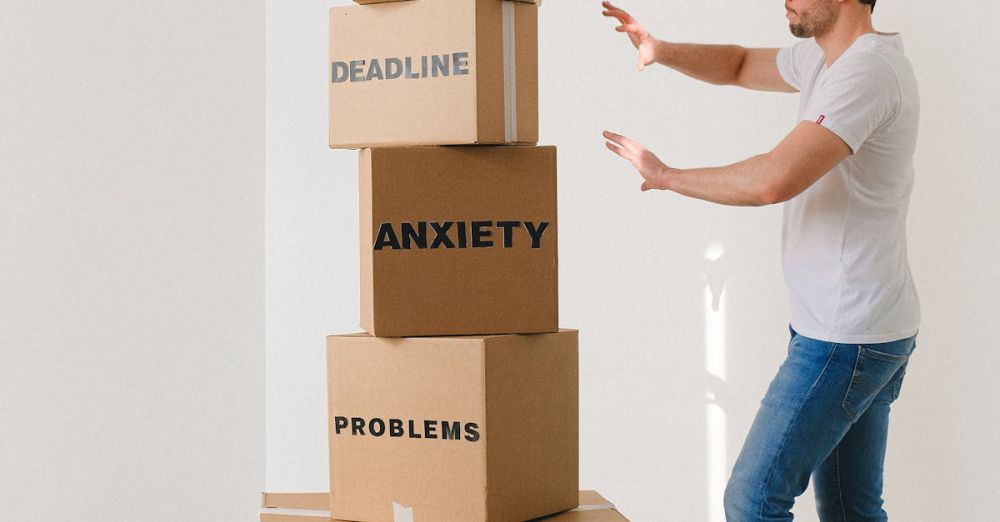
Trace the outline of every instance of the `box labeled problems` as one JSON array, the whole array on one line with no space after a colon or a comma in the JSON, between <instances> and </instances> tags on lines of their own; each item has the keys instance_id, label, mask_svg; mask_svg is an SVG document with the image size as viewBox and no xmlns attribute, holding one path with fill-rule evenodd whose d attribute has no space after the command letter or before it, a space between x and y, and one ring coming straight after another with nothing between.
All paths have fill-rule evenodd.
<instances>
[{"instance_id":1,"label":"box labeled problems","mask_svg":"<svg viewBox=\"0 0 1000 522\"><path fill-rule=\"evenodd\" d=\"M414 519L441 522L476 522L525 520L577 507L578 488L578 333L572 329L550 334L389 339L362 334L328 337L328 390L332 515L334 519L392 521L398 509L412 513Z\"/></svg>"},{"instance_id":2,"label":"box labeled problems","mask_svg":"<svg viewBox=\"0 0 1000 522\"><path fill-rule=\"evenodd\" d=\"M414 145L533 143L538 141L537 5L533 2L502 0L402 0L398 1L364 1L362 5L331 8L329 18L330 33L329 102L329 143L331 148Z\"/></svg>"},{"instance_id":3,"label":"box labeled problems","mask_svg":"<svg viewBox=\"0 0 1000 522\"><path fill-rule=\"evenodd\" d=\"M361 324L367 332L384 337L557 332L558 310L556 151L554 147L510 146L479 146L475 147L417 147L365 149L360 152Z\"/></svg>"}]
</instances>

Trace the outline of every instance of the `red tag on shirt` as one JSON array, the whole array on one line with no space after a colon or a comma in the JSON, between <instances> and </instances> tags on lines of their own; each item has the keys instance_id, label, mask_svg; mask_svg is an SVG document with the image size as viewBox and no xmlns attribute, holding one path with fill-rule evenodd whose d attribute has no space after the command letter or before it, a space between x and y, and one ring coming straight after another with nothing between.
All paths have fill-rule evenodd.
<instances>
[{"instance_id":1,"label":"red tag on shirt","mask_svg":"<svg viewBox=\"0 0 1000 522\"><path fill-rule=\"evenodd\" d=\"M815 123L820 124L825 120L825 115L823 115L821 114Z\"/></svg>"}]
</instances>

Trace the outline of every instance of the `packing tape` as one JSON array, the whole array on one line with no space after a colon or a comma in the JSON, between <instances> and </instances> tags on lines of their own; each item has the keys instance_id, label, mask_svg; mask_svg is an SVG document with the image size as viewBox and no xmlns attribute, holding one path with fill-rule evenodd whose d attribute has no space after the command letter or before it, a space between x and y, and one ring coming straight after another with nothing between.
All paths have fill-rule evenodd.
<instances>
[{"instance_id":1,"label":"packing tape","mask_svg":"<svg viewBox=\"0 0 1000 522\"><path fill-rule=\"evenodd\" d=\"M589 511L604 510L613 509L616 507L611 503L605 503L601 504L595 504L581 505L569 511Z\"/></svg>"},{"instance_id":2,"label":"packing tape","mask_svg":"<svg viewBox=\"0 0 1000 522\"><path fill-rule=\"evenodd\" d=\"M413 522L413 507L405 507L398 503L393 500L393 522Z\"/></svg>"},{"instance_id":3,"label":"packing tape","mask_svg":"<svg viewBox=\"0 0 1000 522\"><path fill-rule=\"evenodd\" d=\"M503 49L505 129L505 142L517 142L517 95L516 91L515 6L514 2L507 0L501 2L502 6L502 27Z\"/></svg>"}]
</instances>

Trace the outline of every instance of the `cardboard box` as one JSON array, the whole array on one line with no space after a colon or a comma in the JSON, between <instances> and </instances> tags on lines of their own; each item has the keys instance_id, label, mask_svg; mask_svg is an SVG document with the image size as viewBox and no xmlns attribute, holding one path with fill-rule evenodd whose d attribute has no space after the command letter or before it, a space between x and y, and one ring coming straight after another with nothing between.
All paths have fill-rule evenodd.
<instances>
[{"instance_id":1,"label":"cardboard box","mask_svg":"<svg viewBox=\"0 0 1000 522\"><path fill-rule=\"evenodd\" d=\"M328 391L332 512L333 518L384 522L412 515L416 521L455 522L520 521L577 507L578 472L578 333L572 329L552 334L390 339L360 334L328 337Z\"/></svg>"},{"instance_id":2,"label":"cardboard box","mask_svg":"<svg viewBox=\"0 0 1000 522\"><path fill-rule=\"evenodd\" d=\"M359 148L376 146L470 144L536 143L538 139L537 5L532 2L497 0L406 0L358 2L368 4L330 9L329 138L330 148Z\"/></svg>"},{"instance_id":3,"label":"cardboard box","mask_svg":"<svg viewBox=\"0 0 1000 522\"><path fill-rule=\"evenodd\" d=\"M271 493L263 492L261 499L261 505L260 522L331 522L330 509L330 493Z\"/></svg>"},{"instance_id":4,"label":"cardboard box","mask_svg":"<svg viewBox=\"0 0 1000 522\"><path fill-rule=\"evenodd\" d=\"M579 491L579 506L571 510L537 520L549 522L629 522L619 511L596 491ZM332 519L328 508L317 509L293 503L280 503L264 504L260 518L261 522L347 522ZM311 494L296 494L300 498L309 498L309 506L320 502L329 503L329 493L315 493ZM270 494L264 493L265 497Z\"/></svg>"},{"instance_id":5,"label":"cardboard box","mask_svg":"<svg viewBox=\"0 0 1000 522\"><path fill-rule=\"evenodd\" d=\"M304 510L329 510L330 504L330 497L328 493L270 493L264 492L261 499L262 507L277 508L290 508Z\"/></svg>"},{"instance_id":6,"label":"cardboard box","mask_svg":"<svg viewBox=\"0 0 1000 522\"><path fill-rule=\"evenodd\" d=\"M579 492L578 507L571 510L548 517L544 517L536 520L550 522L630 522L614 506L596 491L586 490Z\"/></svg>"},{"instance_id":7,"label":"cardboard box","mask_svg":"<svg viewBox=\"0 0 1000 522\"><path fill-rule=\"evenodd\" d=\"M555 147L493 146L489 147L429 147L364 149L360 152L361 326L372 335L387 337L557 332L558 328L558 296L556 194L556 151Z\"/></svg>"}]
</instances>

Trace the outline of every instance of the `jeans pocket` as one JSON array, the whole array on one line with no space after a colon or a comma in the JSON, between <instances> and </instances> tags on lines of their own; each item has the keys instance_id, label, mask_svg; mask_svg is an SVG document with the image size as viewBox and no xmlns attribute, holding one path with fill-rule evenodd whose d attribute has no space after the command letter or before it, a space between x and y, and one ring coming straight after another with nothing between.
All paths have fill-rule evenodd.
<instances>
[{"instance_id":1,"label":"jeans pocket","mask_svg":"<svg viewBox=\"0 0 1000 522\"><path fill-rule=\"evenodd\" d=\"M899 397L901 389L902 382L906 372L907 363L904 363L901 367L899 371L899 375L895 379L892 384L890 403L895 401Z\"/></svg>"},{"instance_id":2,"label":"jeans pocket","mask_svg":"<svg viewBox=\"0 0 1000 522\"><path fill-rule=\"evenodd\" d=\"M906 364L909 354L895 354L876 350L858 344L858 351L853 374L842 404L844 410L852 422L856 422L883 388L890 383L899 370ZM898 395L901 378L892 382L891 392L893 399Z\"/></svg>"}]
</instances>

